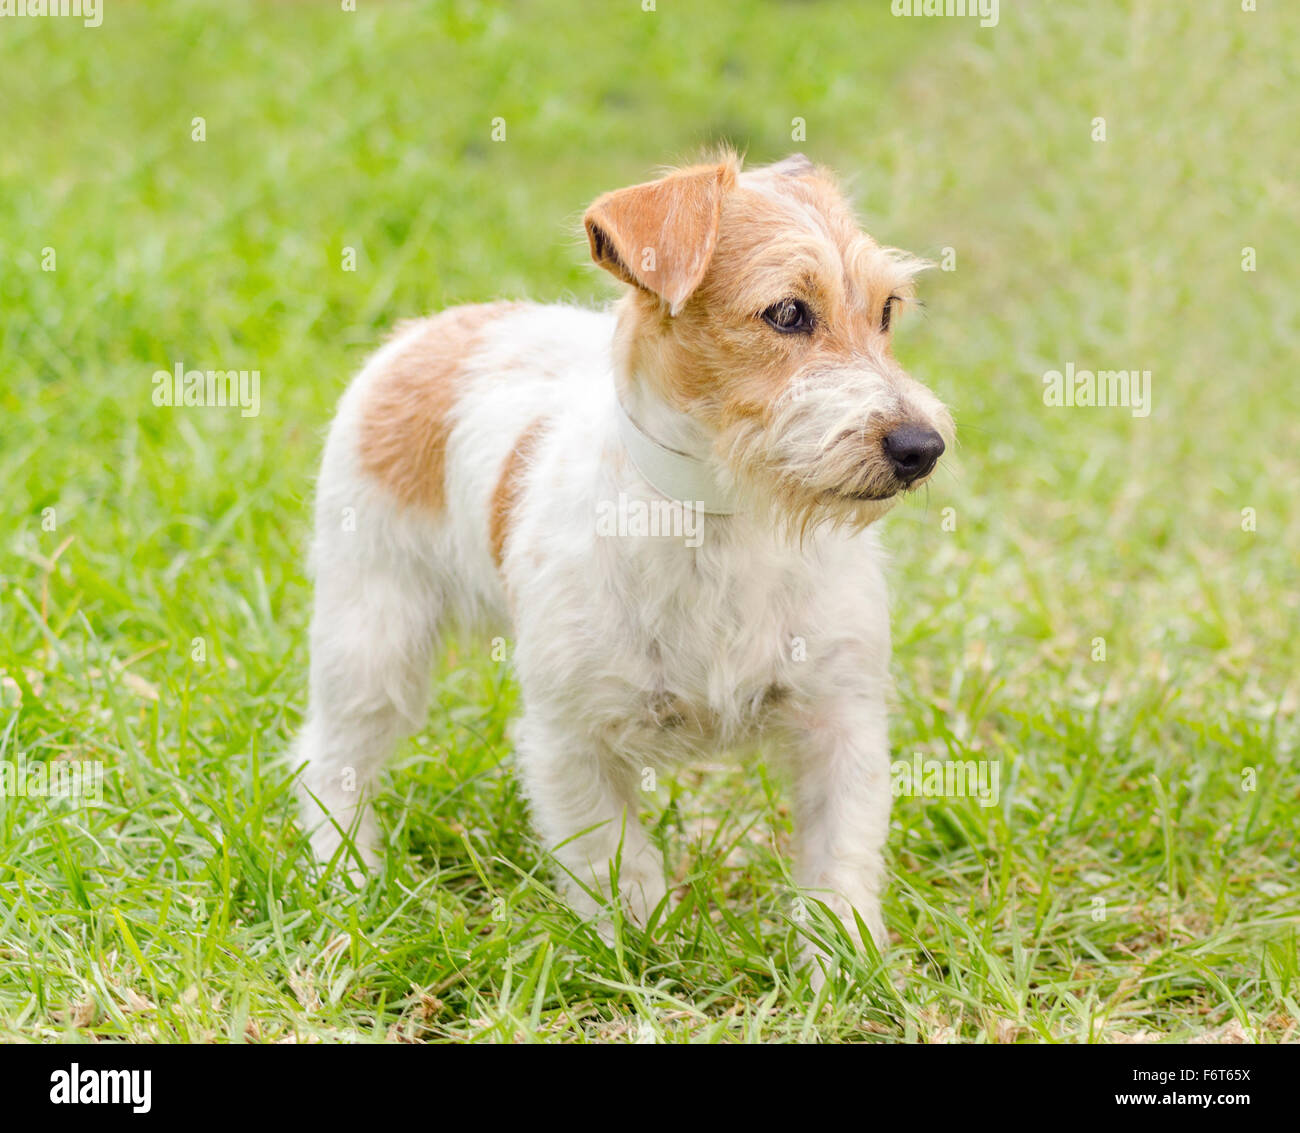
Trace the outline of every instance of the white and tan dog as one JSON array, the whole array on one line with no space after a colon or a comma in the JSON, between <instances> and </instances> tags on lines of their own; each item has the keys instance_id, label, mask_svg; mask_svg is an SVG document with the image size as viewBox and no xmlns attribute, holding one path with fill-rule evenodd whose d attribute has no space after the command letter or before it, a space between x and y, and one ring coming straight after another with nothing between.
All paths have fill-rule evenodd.
<instances>
[{"instance_id":1,"label":"white and tan dog","mask_svg":"<svg viewBox=\"0 0 1300 1133\"><path fill-rule=\"evenodd\" d=\"M525 711L517 726L517 758L540 832L570 875L571 900L586 913L598 907L587 890L609 893L612 859L620 853L619 890L629 913L642 924L666 893L661 859L635 818L642 771L765 738L787 756L797 783L798 879L852 924L855 907L879 944L884 941L879 899L891 797L886 720L890 647L882 553L869 525L930 474L953 428L947 410L893 360L890 325L920 263L862 234L829 176L800 155L743 174L734 155L599 197L584 216L593 260L630 287L613 312L514 302L460 307L401 327L346 391L329 435L317 493L310 707L297 747L304 810L317 854L373 862L376 831L366 796L399 739L422 724L440 626L510 627Z\"/></svg>"}]
</instances>

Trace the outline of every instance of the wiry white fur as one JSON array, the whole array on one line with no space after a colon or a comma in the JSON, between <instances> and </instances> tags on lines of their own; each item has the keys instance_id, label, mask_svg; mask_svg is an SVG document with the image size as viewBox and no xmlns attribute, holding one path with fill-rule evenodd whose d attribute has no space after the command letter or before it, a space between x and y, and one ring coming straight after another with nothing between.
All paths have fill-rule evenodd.
<instances>
[{"instance_id":1,"label":"wiry white fur","mask_svg":"<svg viewBox=\"0 0 1300 1133\"><path fill-rule=\"evenodd\" d=\"M310 708L297 748L306 817L318 855L330 858L351 829L362 861L372 861L377 834L364 798L401 735L421 725L438 627L450 620L513 630L515 664L526 710L517 727L517 759L540 831L567 871L592 889L608 891L611 861L622 842L620 889L631 914L642 923L666 893L661 861L636 818L641 772L765 738L786 757L796 781L800 880L851 922L854 907L883 944L879 897L890 802L886 716L890 646L882 556L873 529L824 523L794 535L760 511L704 518L702 546L671 537L601 537L595 529L599 502L658 498L635 472L617 436L616 379L649 429L670 427L673 419L612 363L613 313L523 304L489 323L482 346L465 362L447 457L447 508L438 514L400 507L359 469L359 415L364 396L403 341L381 349L344 395L328 439L318 488ZM830 485L851 482L853 469L834 468L838 431L862 425L875 408L911 403L922 388L896 375L838 370L820 375L776 410L774 429L717 445L740 453L726 477L763 463ZM489 504L504 463L521 432L538 416L547 422L526 474L500 573L489 549ZM574 886L575 904L589 911L595 904ZM706 446L716 437L662 438Z\"/></svg>"}]
</instances>

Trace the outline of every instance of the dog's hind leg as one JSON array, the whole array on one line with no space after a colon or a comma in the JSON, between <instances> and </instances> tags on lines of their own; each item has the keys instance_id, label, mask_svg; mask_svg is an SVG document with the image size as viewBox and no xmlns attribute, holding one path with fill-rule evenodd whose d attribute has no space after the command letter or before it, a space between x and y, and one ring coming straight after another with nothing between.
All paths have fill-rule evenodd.
<instances>
[{"instance_id":1,"label":"dog's hind leg","mask_svg":"<svg viewBox=\"0 0 1300 1133\"><path fill-rule=\"evenodd\" d=\"M411 522L393 513L388 504L363 494L354 506L333 506L343 497L321 493L314 558L317 576L311 636L311 668L308 712L294 750L294 765L302 768L298 786L304 821L318 859L329 862L343 846L345 865L354 875L376 862L377 831L369 802L375 779L400 739L420 726L425 718L442 595L428 540Z\"/></svg>"}]
</instances>

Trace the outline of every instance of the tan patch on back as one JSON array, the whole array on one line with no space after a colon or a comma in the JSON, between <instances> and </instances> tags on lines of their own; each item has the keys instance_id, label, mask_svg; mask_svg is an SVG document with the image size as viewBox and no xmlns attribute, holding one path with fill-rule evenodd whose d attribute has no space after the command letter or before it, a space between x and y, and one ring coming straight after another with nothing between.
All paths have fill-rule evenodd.
<instances>
[{"instance_id":1,"label":"tan patch on back","mask_svg":"<svg viewBox=\"0 0 1300 1133\"><path fill-rule=\"evenodd\" d=\"M545 419L539 418L531 423L520 435L505 461L492 498L489 522L490 545L494 561L500 570L513 516L521 490L521 479L538 441L545 430Z\"/></svg>"},{"instance_id":2,"label":"tan patch on back","mask_svg":"<svg viewBox=\"0 0 1300 1133\"><path fill-rule=\"evenodd\" d=\"M363 470L379 481L403 503L439 511L445 504L445 460L451 412L456 404L465 361L477 348L484 325L519 305L510 302L452 307L423 322L421 329L413 335L366 392L360 427L360 459Z\"/></svg>"}]
</instances>

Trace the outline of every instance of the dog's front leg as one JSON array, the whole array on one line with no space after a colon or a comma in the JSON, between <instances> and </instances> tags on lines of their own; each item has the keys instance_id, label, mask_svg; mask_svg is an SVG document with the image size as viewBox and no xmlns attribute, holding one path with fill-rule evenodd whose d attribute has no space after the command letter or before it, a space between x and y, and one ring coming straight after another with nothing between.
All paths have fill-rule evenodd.
<instances>
[{"instance_id":1,"label":"dog's front leg","mask_svg":"<svg viewBox=\"0 0 1300 1133\"><path fill-rule=\"evenodd\" d=\"M612 869L617 858L619 895L630 917L642 927L666 893L662 860L638 820L634 778L629 769L614 759L589 737L579 736L555 725L537 713L529 710L520 721L517 744L520 766L540 833L567 873L564 881L572 906L583 915L592 915L601 905L586 889L603 897L611 894ZM609 921L602 921L601 934L610 937Z\"/></svg>"},{"instance_id":2,"label":"dog's front leg","mask_svg":"<svg viewBox=\"0 0 1300 1133\"><path fill-rule=\"evenodd\" d=\"M827 903L854 937L858 936L853 910L857 911L879 949L887 943L879 900L884 881L884 846L888 832L891 794L885 701L883 692L846 697L813 709L796 730L794 754L797 786L796 831L798 849L797 876L802 888ZM813 977L820 984L819 967Z\"/></svg>"}]
</instances>

